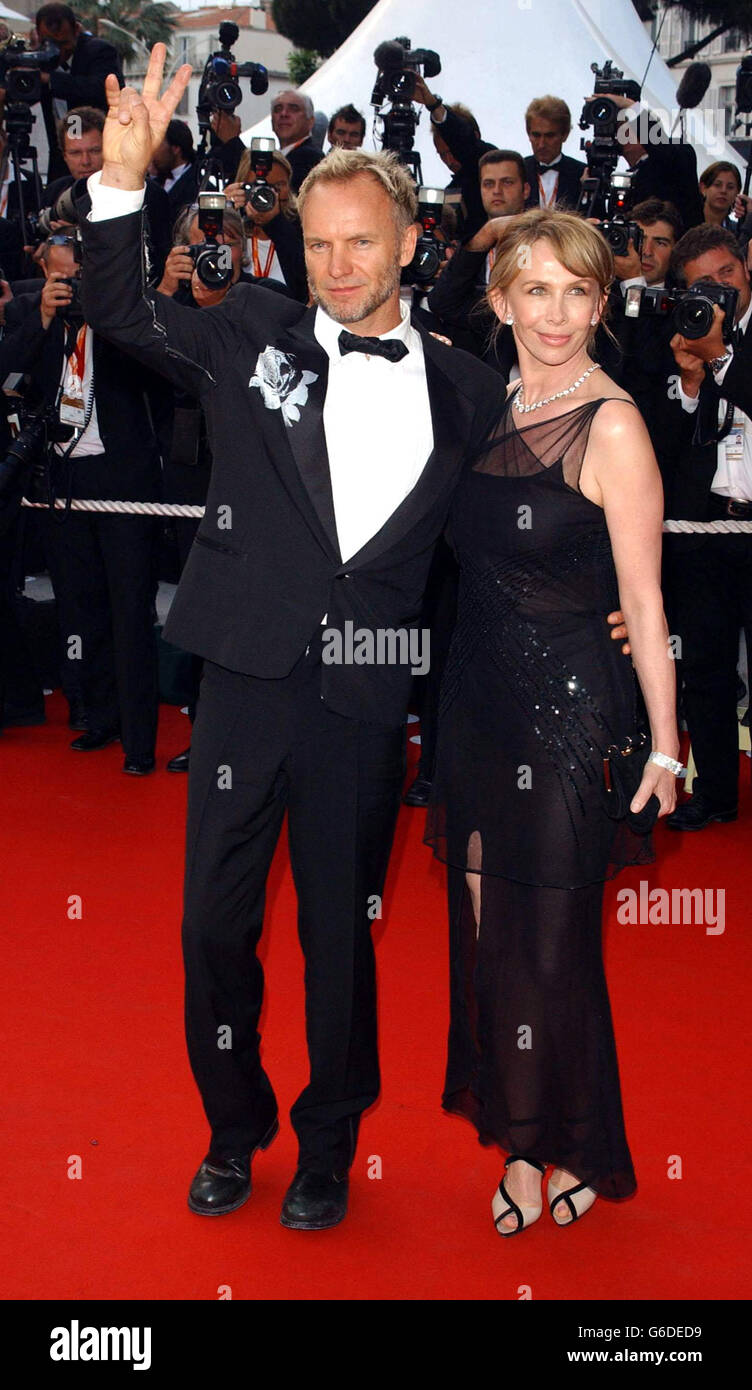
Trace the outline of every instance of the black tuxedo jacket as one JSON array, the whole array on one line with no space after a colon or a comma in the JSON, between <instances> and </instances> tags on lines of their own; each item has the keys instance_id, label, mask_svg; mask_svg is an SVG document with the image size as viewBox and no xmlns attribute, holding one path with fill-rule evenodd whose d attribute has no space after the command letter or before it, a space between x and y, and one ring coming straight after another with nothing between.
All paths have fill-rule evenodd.
<instances>
[{"instance_id":1,"label":"black tuxedo jacket","mask_svg":"<svg viewBox=\"0 0 752 1390\"><path fill-rule=\"evenodd\" d=\"M182 208L197 201L198 191L198 179L197 162L195 158L176 182L167 190L163 190L168 200L171 222L173 226ZM153 181L147 180L147 187ZM160 186L157 182L156 187Z\"/></svg>"},{"instance_id":2,"label":"black tuxedo jacket","mask_svg":"<svg viewBox=\"0 0 752 1390\"><path fill-rule=\"evenodd\" d=\"M576 209L581 191L581 177L586 167L584 163L563 154L556 168L559 178L557 190L556 204L558 208ZM526 181L530 187L530 191L525 207L538 207L540 202L540 193L536 168L536 160L534 156L529 156L524 159Z\"/></svg>"},{"instance_id":3,"label":"black tuxedo jacket","mask_svg":"<svg viewBox=\"0 0 752 1390\"><path fill-rule=\"evenodd\" d=\"M293 192L297 193L307 173L324 158L323 151L315 145L309 136L285 156L292 167L291 185Z\"/></svg>"},{"instance_id":4,"label":"black tuxedo jacket","mask_svg":"<svg viewBox=\"0 0 752 1390\"><path fill-rule=\"evenodd\" d=\"M704 207L698 184L697 160L694 148L688 143L658 141L650 144L646 158L642 159L634 169L631 196L633 207L651 196L673 202L680 214L685 231L704 222Z\"/></svg>"},{"instance_id":5,"label":"black tuxedo jacket","mask_svg":"<svg viewBox=\"0 0 752 1390\"><path fill-rule=\"evenodd\" d=\"M107 459L106 471L96 473L97 496L110 499L154 501L160 498L160 457L146 396L154 378L131 358L95 335L94 340L94 381L98 428ZM47 330L43 329L40 313L41 289L17 297L7 306L5 335L2 344L2 362L8 371L28 373L31 395L48 405L55 405L62 370L66 335L63 320L56 318ZM88 489L96 465L93 459L84 457L74 462L72 496L91 496Z\"/></svg>"},{"instance_id":6,"label":"black tuxedo jacket","mask_svg":"<svg viewBox=\"0 0 752 1390\"><path fill-rule=\"evenodd\" d=\"M145 199L148 229L149 281L156 284L162 277L165 262L171 248L172 220L168 196L155 180L147 180ZM48 184L44 191L42 202L43 207L52 206L61 193L75 182L73 176L69 173L57 179ZM81 179L80 197L84 195L86 179Z\"/></svg>"},{"instance_id":7,"label":"black tuxedo jacket","mask_svg":"<svg viewBox=\"0 0 752 1390\"><path fill-rule=\"evenodd\" d=\"M675 363L668 380L664 377L643 413L651 415L651 435L655 429L661 441L656 450L664 480L665 500L665 515L670 518L703 521L708 520L712 481L717 468L719 428L719 401L723 399L738 407L752 420L752 332L748 329L737 345L734 358L719 389L708 368L701 388L698 409L692 414L684 411L673 387L679 375L679 370ZM671 543L693 548L713 540L701 533L667 537Z\"/></svg>"},{"instance_id":8,"label":"black tuxedo jacket","mask_svg":"<svg viewBox=\"0 0 752 1390\"><path fill-rule=\"evenodd\" d=\"M446 519L452 492L470 451L481 442L499 407L499 379L471 358L423 336L435 447L416 485L375 536L343 564L338 545L323 419L329 360L313 335L315 311L256 286L236 285L220 306L196 313L157 293L144 294L140 276L141 217L137 214L102 222L84 221L83 303L87 319L99 332L201 399L214 463L206 508L164 632L171 642L234 671L272 679L286 676L321 630L321 620L343 632L347 621L369 630L417 627L433 549ZM411 681L409 666L322 665L322 697L336 713L393 727L403 720ZM297 397L287 424L279 404L292 395ZM263 391L251 379L269 381Z\"/></svg>"},{"instance_id":9,"label":"black tuxedo jacket","mask_svg":"<svg viewBox=\"0 0 752 1390\"><path fill-rule=\"evenodd\" d=\"M65 100L69 109L84 105L96 107L106 113L108 109L104 81L108 74L115 73L122 88L124 81L120 59L113 45L86 32L78 36L71 60L70 71L56 70L51 73L49 84L44 86L40 103L48 140L50 159L47 175L48 181L66 175L67 169L58 145L53 98Z\"/></svg>"},{"instance_id":10,"label":"black tuxedo jacket","mask_svg":"<svg viewBox=\"0 0 752 1390\"><path fill-rule=\"evenodd\" d=\"M459 249L449 261L428 297L427 306L441 323L450 339L457 331L463 336L458 346L465 347L508 381L511 370L517 361L516 346L511 328L503 325L496 334L497 319L485 302L486 287L485 278L486 252L470 251L465 247Z\"/></svg>"},{"instance_id":11,"label":"black tuxedo jacket","mask_svg":"<svg viewBox=\"0 0 752 1390\"><path fill-rule=\"evenodd\" d=\"M488 218L480 195L479 161L483 154L497 147L476 135L470 122L447 107L445 119L441 124L432 123L430 128L438 133L461 166L448 185L445 192L461 192L464 208L464 215L460 231L463 238L470 239Z\"/></svg>"}]
</instances>

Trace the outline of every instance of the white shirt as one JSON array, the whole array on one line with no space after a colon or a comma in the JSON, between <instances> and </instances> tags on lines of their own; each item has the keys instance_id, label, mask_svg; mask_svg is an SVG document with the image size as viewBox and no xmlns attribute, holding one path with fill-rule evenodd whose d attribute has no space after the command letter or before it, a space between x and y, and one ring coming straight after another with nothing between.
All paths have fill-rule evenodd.
<instances>
[{"instance_id":1,"label":"white shirt","mask_svg":"<svg viewBox=\"0 0 752 1390\"><path fill-rule=\"evenodd\" d=\"M557 167L562 157L560 153L545 172L536 171L539 182L539 198L540 204L547 207L553 204L558 191L559 172ZM544 195L540 196L541 187Z\"/></svg>"},{"instance_id":2,"label":"white shirt","mask_svg":"<svg viewBox=\"0 0 752 1390\"><path fill-rule=\"evenodd\" d=\"M69 456L76 457L99 455L105 451L99 432L95 400L93 394L93 332L87 324L84 342L83 400L85 405L92 392L92 411L88 426L83 431ZM76 378L72 372L70 360L66 359L63 364L61 383L65 395ZM70 443L58 444L54 446L58 454L67 453Z\"/></svg>"},{"instance_id":3,"label":"white shirt","mask_svg":"<svg viewBox=\"0 0 752 1390\"><path fill-rule=\"evenodd\" d=\"M166 177L163 184L164 191L168 192L182 175L190 167L188 163L184 163L175 167Z\"/></svg>"},{"instance_id":4,"label":"white shirt","mask_svg":"<svg viewBox=\"0 0 752 1390\"><path fill-rule=\"evenodd\" d=\"M416 484L433 449L434 438L421 336L410 324L409 307L400 304L401 322L394 330L378 336L403 340L410 351L398 364L356 352L341 355L337 338L343 327L318 308L313 332L329 359L329 378L323 418L329 462L336 524L342 559L346 561L376 534ZM95 222L141 210L145 190L132 191L100 186L101 172L96 172L86 182L92 205L89 217Z\"/></svg>"},{"instance_id":5,"label":"white shirt","mask_svg":"<svg viewBox=\"0 0 752 1390\"><path fill-rule=\"evenodd\" d=\"M739 501L752 502L752 421L739 408L735 408L731 430L717 445L717 467L711 485L711 491ZM700 396L690 397L685 393L679 380L679 395L683 409L691 414L697 410ZM738 325L740 332L747 333L752 315L752 300ZM730 359L714 375L717 386L721 386L730 363ZM728 403L722 398L719 403L719 424L724 423Z\"/></svg>"},{"instance_id":6,"label":"white shirt","mask_svg":"<svg viewBox=\"0 0 752 1390\"><path fill-rule=\"evenodd\" d=\"M285 277L282 270L274 243L271 239L264 240L256 238L256 250L260 268L263 272L269 262L269 269L263 278L274 280L286 285ZM253 235L246 238L246 256L248 263L244 268L252 274L256 274L253 258ZM272 260L268 261L270 251Z\"/></svg>"},{"instance_id":7,"label":"white shirt","mask_svg":"<svg viewBox=\"0 0 752 1390\"><path fill-rule=\"evenodd\" d=\"M356 351L342 356L337 339L344 326L318 308L313 333L329 358L329 377L323 416L337 531L343 562L352 557L378 532L416 484L433 449L433 432L421 335L411 326L408 306L400 304L401 322L396 328L378 337L404 341L409 354L397 363Z\"/></svg>"}]
</instances>

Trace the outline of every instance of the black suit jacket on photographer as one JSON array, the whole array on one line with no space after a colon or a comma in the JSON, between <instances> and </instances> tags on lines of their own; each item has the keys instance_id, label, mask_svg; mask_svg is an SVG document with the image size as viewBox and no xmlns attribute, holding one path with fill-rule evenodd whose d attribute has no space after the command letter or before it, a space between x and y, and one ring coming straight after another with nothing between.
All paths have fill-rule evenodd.
<instances>
[{"instance_id":1,"label":"black suit jacket on photographer","mask_svg":"<svg viewBox=\"0 0 752 1390\"><path fill-rule=\"evenodd\" d=\"M457 344L474 354L508 381L511 369L517 362L516 346L511 328L503 325L496 334L498 320L485 303L486 284L485 279L486 252L470 251L464 246L454 253L428 296L427 307L446 328L447 334L452 339L457 331L462 335Z\"/></svg>"},{"instance_id":2,"label":"black suit jacket on photographer","mask_svg":"<svg viewBox=\"0 0 752 1390\"><path fill-rule=\"evenodd\" d=\"M581 189L581 178L587 166L582 162L563 154L556 166L558 177L556 197L556 207L562 209L575 210L579 201ZM524 160L526 175L526 181L529 185L530 191L526 204L527 208L538 207L540 203L540 193L537 169L537 161L534 156L527 156Z\"/></svg>"},{"instance_id":3,"label":"black suit jacket on photographer","mask_svg":"<svg viewBox=\"0 0 752 1390\"><path fill-rule=\"evenodd\" d=\"M292 168L291 187L293 192L297 193L305 177L324 157L323 152L313 141L310 136L288 151L286 157Z\"/></svg>"},{"instance_id":4,"label":"black suit jacket on photographer","mask_svg":"<svg viewBox=\"0 0 752 1390\"><path fill-rule=\"evenodd\" d=\"M723 399L752 419L752 332L749 328L736 344L733 359L719 388L708 367L700 391L698 409L691 414L683 409L675 389L669 392L668 387L673 383L664 381L662 394L657 397L656 406L662 420L666 441L664 448L668 461L664 477L666 496L666 517L703 521L708 519L712 483L718 464L719 402ZM699 534L680 537L683 544L703 544L709 537ZM671 377L678 378L680 370L675 366Z\"/></svg>"},{"instance_id":5,"label":"black suit jacket on photographer","mask_svg":"<svg viewBox=\"0 0 752 1390\"><path fill-rule=\"evenodd\" d=\"M468 239L485 223L487 216L481 199L478 163L483 154L497 147L476 136L471 123L447 107L444 123L433 123L432 128L436 130L462 167L446 187L445 192L461 192L465 213L460 230L462 237Z\"/></svg>"},{"instance_id":6,"label":"black suit jacket on photographer","mask_svg":"<svg viewBox=\"0 0 752 1390\"><path fill-rule=\"evenodd\" d=\"M108 109L104 83L107 75L114 72L121 87L125 85L119 56L112 44L84 32L78 36L68 71L60 67L51 73L49 83L43 86L41 105L49 145L50 159L47 174L48 181L66 175L67 169L58 145L53 99L65 100L68 109L85 105L96 107L106 113Z\"/></svg>"},{"instance_id":7,"label":"black suit jacket on photographer","mask_svg":"<svg viewBox=\"0 0 752 1390\"><path fill-rule=\"evenodd\" d=\"M164 631L169 641L234 671L267 678L286 677L319 631L324 614L332 627L411 628L419 623L423 592L436 540L444 525L452 492L471 448L481 442L498 407L498 380L472 359L422 334L435 447L412 491L361 551L343 563L339 552L323 418L329 360L314 336L315 310L255 287L235 286L219 307L195 313L158 294L144 294L139 281L141 216L134 214L101 222L84 221L84 309L96 329L199 397L205 412L213 463L207 506ZM403 721L411 680L409 667L384 664L369 666L323 665L322 698L337 713L393 727ZM280 405L294 391L299 416L287 423ZM224 529L230 507L231 529Z\"/></svg>"},{"instance_id":8,"label":"black suit jacket on photographer","mask_svg":"<svg viewBox=\"0 0 752 1390\"><path fill-rule=\"evenodd\" d=\"M160 498L160 458L146 392L154 383L154 377L112 344L93 334L94 390L99 431L106 457L106 467L96 455L73 460L73 497L91 496L91 486L96 484L100 498L152 501ZM3 361L13 361L13 370L29 374L29 396L52 407L56 403L62 372L66 339L64 320L56 317L46 331L42 325L40 311L41 290L14 298L6 309L6 330L3 342Z\"/></svg>"},{"instance_id":9,"label":"black suit jacket on photographer","mask_svg":"<svg viewBox=\"0 0 752 1390\"><path fill-rule=\"evenodd\" d=\"M696 154L693 147L686 143L672 143L666 139L659 120L653 117L649 128L659 128L663 138L650 143L646 154L632 170L631 202L633 206L651 197L672 202L680 213L685 231L704 221L704 206L699 190Z\"/></svg>"}]
</instances>

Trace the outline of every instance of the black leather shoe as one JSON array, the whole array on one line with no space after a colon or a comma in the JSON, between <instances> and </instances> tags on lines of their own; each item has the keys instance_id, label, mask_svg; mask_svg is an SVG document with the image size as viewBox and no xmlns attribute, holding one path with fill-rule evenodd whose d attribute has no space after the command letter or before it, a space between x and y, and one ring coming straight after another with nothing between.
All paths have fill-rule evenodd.
<instances>
[{"instance_id":1,"label":"black leather shoe","mask_svg":"<svg viewBox=\"0 0 752 1390\"><path fill-rule=\"evenodd\" d=\"M94 751L105 747L118 740L120 736L118 732L111 730L97 730L91 729L70 743L71 749L75 751Z\"/></svg>"},{"instance_id":2,"label":"black leather shoe","mask_svg":"<svg viewBox=\"0 0 752 1390\"><path fill-rule=\"evenodd\" d=\"M275 1118L265 1135L249 1155L231 1159L213 1158L210 1152L203 1161L193 1179L188 1196L188 1206L193 1212L203 1215L225 1214L236 1210L246 1202L251 1194L251 1163L256 1151L268 1149L279 1131L279 1119Z\"/></svg>"},{"instance_id":3,"label":"black leather shoe","mask_svg":"<svg viewBox=\"0 0 752 1390\"><path fill-rule=\"evenodd\" d=\"M700 830L713 822L725 823L737 820L737 808L723 809L716 808L699 792L677 808L665 821L666 825L673 830Z\"/></svg>"},{"instance_id":4,"label":"black leather shoe","mask_svg":"<svg viewBox=\"0 0 752 1390\"><path fill-rule=\"evenodd\" d=\"M431 782L424 777L418 774L403 798L404 804L411 806L424 807L428 805L429 797L431 789Z\"/></svg>"},{"instance_id":5,"label":"black leather shoe","mask_svg":"<svg viewBox=\"0 0 752 1390\"><path fill-rule=\"evenodd\" d=\"M132 775L143 776L152 772L155 768L155 758L143 759L137 759L126 757L123 764L123 771Z\"/></svg>"},{"instance_id":6,"label":"black leather shoe","mask_svg":"<svg viewBox=\"0 0 752 1390\"><path fill-rule=\"evenodd\" d=\"M190 747L169 760L166 765L167 772L183 772L187 773L189 769Z\"/></svg>"},{"instance_id":7,"label":"black leather shoe","mask_svg":"<svg viewBox=\"0 0 752 1390\"><path fill-rule=\"evenodd\" d=\"M289 1228L303 1230L318 1230L328 1228L340 1223L344 1218L347 1211L349 1182L346 1174L340 1178L306 1169L298 1169L284 1199L280 1219L282 1225Z\"/></svg>"}]
</instances>

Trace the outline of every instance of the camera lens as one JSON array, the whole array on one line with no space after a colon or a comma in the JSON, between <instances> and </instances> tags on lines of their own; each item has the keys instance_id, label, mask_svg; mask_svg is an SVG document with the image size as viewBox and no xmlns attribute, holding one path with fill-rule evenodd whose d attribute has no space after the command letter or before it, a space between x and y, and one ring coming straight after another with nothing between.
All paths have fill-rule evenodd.
<instances>
[{"instance_id":1,"label":"camera lens","mask_svg":"<svg viewBox=\"0 0 752 1390\"><path fill-rule=\"evenodd\" d=\"M232 269L227 246L209 245L200 249L195 257L195 267L198 277L205 286L210 289L219 289L228 286L232 279Z\"/></svg>"},{"instance_id":2,"label":"camera lens","mask_svg":"<svg viewBox=\"0 0 752 1390\"><path fill-rule=\"evenodd\" d=\"M239 84L233 80L226 81L217 82L213 94L213 104L220 110L232 111L241 103L242 95Z\"/></svg>"},{"instance_id":3,"label":"camera lens","mask_svg":"<svg viewBox=\"0 0 752 1390\"><path fill-rule=\"evenodd\" d=\"M698 339L704 337L711 329L714 317L713 310L713 302L704 296L682 298L675 311L674 320L677 331L687 339Z\"/></svg>"},{"instance_id":4,"label":"camera lens","mask_svg":"<svg viewBox=\"0 0 752 1390\"><path fill-rule=\"evenodd\" d=\"M439 252L434 245L426 245L417 249L413 264L413 274L415 279L420 282L428 282L436 276L441 263Z\"/></svg>"},{"instance_id":5,"label":"camera lens","mask_svg":"<svg viewBox=\"0 0 752 1390\"><path fill-rule=\"evenodd\" d=\"M592 117L593 121L600 123L606 122L612 118L616 110L615 106L610 100L602 98L592 102Z\"/></svg>"},{"instance_id":6,"label":"camera lens","mask_svg":"<svg viewBox=\"0 0 752 1390\"><path fill-rule=\"evenodd\" d=\"M614 255L623 256L627 254L629 242L629 232L627 227L618 223L611 223L608 228L606 238L611 248Z\"/></svg>"},{"instance_id":7,"label":"camera lens","mask_svg":"<svg viewBox=\"0 0 752 1390\"><path fill-rule=\"evenodd\" d=\"M248 200L256 213L265 213L270 211L274 208L276 200L276 195L273 187L265 183L261 182L251 187Z\"/></svg>"}]
</instances>

